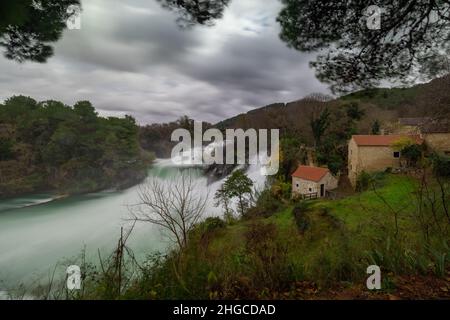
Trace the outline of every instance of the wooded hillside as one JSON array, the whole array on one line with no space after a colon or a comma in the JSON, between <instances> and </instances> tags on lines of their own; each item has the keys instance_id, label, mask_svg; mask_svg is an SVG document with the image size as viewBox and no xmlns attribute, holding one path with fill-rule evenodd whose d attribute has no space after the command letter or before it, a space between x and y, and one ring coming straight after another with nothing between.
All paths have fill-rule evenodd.
<instances>
[{"instance_id":1,"label":"wooded hillside","mask_svg":"<svg viewBox=\"0 0 450 320\"><path fill-rule=\"evenodd\" d=\"M31 192L56 191L62 193L76 193L92 191L113 187L126 187L144 178L146 174L144 169L150 160L150 156L141 150L138 140L138 127L133 117L117 118L100 118L91 103L87 101L78 102L72 107L57 101L38 102L31 98L22 96L15 96L0 104L0 197L10 196Z\"/></svg>"}]
</instances>

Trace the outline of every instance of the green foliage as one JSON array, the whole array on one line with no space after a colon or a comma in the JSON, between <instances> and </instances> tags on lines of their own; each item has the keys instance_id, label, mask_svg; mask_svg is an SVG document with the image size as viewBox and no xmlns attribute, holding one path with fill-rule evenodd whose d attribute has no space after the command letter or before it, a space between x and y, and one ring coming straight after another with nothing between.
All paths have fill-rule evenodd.
<instances>
[{"instance_id":1,"label":"green foliage","mask_svg":"<svg viewBox=\"0 0 450 320\"><path fill-rule=\"evenodd\" d=\"M50 44L59 40L66 28L67 22L72 15L69 9L71 5L80 6L80 0L48 0L39 2L39 7L33 0L22 0L18 1L2 1L0 4L0 39L1 37L0 47L5 47L4 57L20 62L31 61L41 63L46 62L53 54L53 49Z\"/></svg>"},{"instance_id":2,"label":"green foliage","mask_svg":"<svg viewBox=\"0 0 450 320\"><path fill-rule=\"evenodd\" d=\"M394 150L401 151L406 148L416 143L409 137L402 137L393 142L391 146Z\"/></svg>"},{"instance_id":3,"label":"green foliage","mask_svg":"<svg viewBox=\"0 0 450 320\"><path fill-rule=\"evenodd\" d=\"M224 215L228 217L232 217L233 215L233 211L231 205L231 199L230 195L223 185L222 187L217 190L214 197L215 201L215 206L217 207L222 206L224 210Z\"/></svg>"},{"instance_id":4,"label":"green foliage","mask_svg":"<svg viewBox=\"0 0 450 320\"><path fill-rule=\"evenodd\" d=\"M288 135L287 134L280 139L280 167L278 172L277 177L289 182L291 173L294 171L299 163L304 163L306 160L306 154L301 148L301 140L298 136Z\"/></svg>"},{"instance_id":5,"label":"green foliage","mask_svg":"<svg viewBox=\"0 0 450 320\"><path fill-rule=\"evenodd\" d=\"M282 206L282 201L281 203L279 196L278 198L278 193L274 193L274 187L271 189L267 188L261 192L257 195L257 200L254 206L247 211L245 215L246 218L255 217L268 217L275 214ZM287 186L288 194L290 194L291 188L289 184L283 184Z\"/></svg>"},{"instance_id":6,"label":"green foliage","mask_svg":"<svg viewBox=\"0 0 450 320\"><path fill-rule=\"evenodd\" d=\"M95 110L95 109L89 101L81 101L76 103L73 107L73 109L74 113L78 116L80 120L89 123L96 122L98 114Z\"/></svg>"},{"instance_id":7,"label":"green foliage","mask_svg":"<svg viewBox=\"0 0 450 320\"><path fill-rule=\"evenodd\" d=\"M367 20L361 18L368 6L363 1L355 0L339 2L329 6L318 0L282 0L283 7L277 19L281 26L280 38L291 47L303 52L320 52L311 64L320 80L331 85L332 92L348 92L363 88L372 88L377 86L384 80L397 80L406 81L409 75L412 80L416 76L432 78L436 76L435 71L436 67L428 68L429 64L446 66L438 60L445 60L449 46L440 39L449 39L448 19L430 21L428 14L433 11L442 16L449 10L449 4L445 1L434 3L419 1L406 7L401 3L390 1L376 1L377 6L383 8L385 21L396 21L376 30L360 31Z\"/></svg>"},{"instance_id":8,"label":"green foliage","mask_svg":"<svg viewBox=\"0 0 450 320\"><path fill-rule=\"evenodd\" d=\"M431 246L426 243L420 243L414 247L405 240L395 238L392 234L388 234L383 238L378 238L374 239L374 244L371 249L366 252L368 263L378 265L397 274L406 273L418 273L425 274L432 272L440 277L445 276L445 271L450 261L448 257L450 250L445 241L437 243Z\"/></svg>"},{"instance_id":9,"label":"green foliage","mask_svg":"<svg viewBox=\"0 0 450 320\"><path fill-rule=\"evenodd\" d=\"M422 155L422 150L420 146L416 144L406 145L401 151L401 154L403 158L405 158L408 162L408 166L413 166L417 164L417 163L420 159Z\"/></svg>"},{"instance_id":10,"label":"green foliage","mask_svg":"<svg viewBox=\"0 0 450 320\"><path fill-rule=\"evenodd\" d=\"M13 148L13 141L10 139L0 138L0 161L3 161L12 159L14 155Z\"/></svg>"},{"instance_id":11,"label":"green foliage","mask_svg":"<svg viewBox=\"0 0 450 320\"><path fill-rule=\"evenodd\" d=\"M169 158L171 155L171 151L176 143L172 142L171 139L172 132L177 129L182 128L188 130L193 136L194 128L194 120L187 117L188 116L183 116L177 120L167 123L156 123L142 127L140 127L139 134L140 144L144 149L153 151L158 158ZM207 123L203 123L203 128L206 130L212 126Z\"/></svg>"},{"instance_id":12,"label":"green foliage","mask_svg":"<svg viewBox=\"0 0 450 320\"><path fill-rule=\"evenodd\" d=\"M252 194L253 182L252 180L248 178L243 169L238 169L233 172L226 180L223 185L221 189L216 192L215 198L219 203L223 203L232 199L237 198L238 202L238 210L241 215L244 215L249 206L250 198Z\"/></svg>"},{"instance_id":13,"label":"green foliage","mask_svg":"<svg viewBox=\"0 0 450 320\"><path fill-rule=\"evenodd\" d=\"M314 138L316 145L319 145L321 141L322 137L330 125L330 118L331 114L329 109L325 108L317 118L315 118L311 119L310 123Z\"/></svg>"},{"instance_id":14,"label":"green foliage","mask_svg":"<svg viewBox=\"0 0 450 320\"><path fill-rule=\"evenodd\" d=\"M371 134L374 135L379 135L381 131L381 127L380 123L377 119L372 123L371 130Z\"/></svg>"},{"instance_id":15,"label":"green foliage","mask_svg":"<svg viewBox=\"0 0 450 320\"><path fill-rule=\"evenodd\" d=\"M305 201L300 201L294 208L292 212L293 213L296 224L300 232L303 233L308 229L310 225L310 221L307 215L308 211L310 210L309 205L309 203Z\"/></svg>"},{"instance_id":16,"label":"green foliage","mask_svg":"<svg viewBox=\"0 0 450 320\"><path fill-rule=\"evenodd\" d=\"M316 156L318 164L322 166L326 165L334 175L335 175L344 170L347 164L348 148L348 141L351 137L353 135L358 133L357 121L361 120L365 114L364 110L362 110L357 102L350 102L336 108L330 113L326 130L326 135L316 142Z\"/></svg>"},{"instance_id":17,"label":"green foliage","mask_svg":"<svg viewBox=\"0 0 450 320\"><path fill-rule=\"evenodd\" d=\"M337 154L332 154L327 157L327 165L332 174L337 175L339 172L345 165L344 159L339 155Z\"/></svg>"},{"instance_id":18,"label":"green foliage","mask_svg":"<svg viewBox=\"0 0 450 320\"><path fill-rule=\"evenodd\" d=\"M347 115L350 119L358 121L362 119L365 114L365 111L361 109L358 103L356 102L352 102L346 105L345 106Z\"/></svg>"},{"instance_id":19,"label":"green foliage","mask_svg":"<svg viewBox=\"0 0 450 320\"><path fill-rule=\"evenodd\" d=\"M125 187L134 183L145 177L145 169L151 159L140 150L138 139L138 126L132 117L119 118L111 117L106 119L99 116L90 102L86 101L77 102L72 108L57 101L46 101L38 103L29 97L16 96L6 100L0 107L0 122L4 128L0 146L2 155L0 161L10 159L14 141L16 152L14 163L10 163L0 185L0 196L24 192L48 188L71 193L91 191L115 186ZM32 181L26 177L39 175L41 179L32 179L37 184L25 185L25 181ZM17 184L13 188L10 184Z\"/></svg>"},{"instance_id":20,"label":"green foliage","mask_svg":"<svg viewBox=\"0 0 450 320\"><path fill-rule=\"evenodd\" d=\"M446 178L450 178L450 156L445 155L433 154L431 158L432 160L433 171L434 173L437 177Z\"/></svg>"},{"instance_id":21,"label":"green foliage","mask_svg":"<svg viewBox=\"0 0 450 320\"><path fill-rule=\"evenodd\" d=\"M426 274L428 279L432 276L446 276L450 262L448 229L437 232L436 225L430 225L430 236L427 242L421 235L420 227L412 211L416 207L415 198L418 188L416 179L401 175L385 175L381 187L334 201L320 199L315 202L299 202L294 208L282 205L277 213L268 217L256 216L238 221L232 225L225 225L220 218L210 218L203 222L190 235L189 245L181 251L151 255L144 263L122 275L122 290L118 292L118 278L102 271L86 275L83 299L288 299L321 297L322 292L336 292L342 285L353 290L358 288L367 280L366 267L375 264L381 267L383 276L382 291L374 295L379 298L378 294L393 291L397 279L408 277L414 279L421 274ZM399 219L400 235L393 232L393 222L389 217L387 205L401 212ZM424 218L433 222L432 212L426 210ZM307 294L304 287L297 284L307 284L306 290L316 291L319 295ZM111 265L103 263L104 270L111 270Z\"/></svg>"},{"instance_id":22,"label":"green foliage","mask_svg":"<svg viewBox=\"0 0 450 320\"><path fill-rule=\"evenodd\" d=\"M419 94L418 87L412 87L410 88L392 88L388 89L384 88L374 88L357 91L347 95L343 96L341 99L345 101L357 101L361 103L370 104L375 104L383 109L392 110L397 108L401 105L409 105L413 104L416 100Z\"/></svg>"},{"instance_id":23,"label":"green foliage","mask_svg":"<svg viewBox=\"0 0 450 320\"><path fill-rule=\"evenodd\" d=\"M216 217L210 217L200 224L202 231L205 232L212 232L212 231L220 229L225 228L226 224L225 221L220 218Z\"/></svg>"},{"instance_id":24,"label":"green foliage","mask_svg":"<svg viewBox=\"0 0 450 320\"><path fill-rule=\"evenodd\" d=\"M410 138L400 138L392 143L392 148L400 152L402 157L408 161L408 165L411 166L416 165L419 159L421 158L422 154L422 147L416 143Z\"/></svg>"},{"instance_id":25,"label":"green foliage","mask_svg":"<svg viewBox=\"0 0 450 320\"><path fill-rule=\"evenodd\" d=\"M372 182L373 177L372 176L372 175L364 171L358 175L356 182L356 189L358 192L362 192L368 190Z\"/></svg>"},{"instance_id":26,"label":"green foliage","mask_svg":"<svg viewBox=\"0 0 450 320\"><path fill-rule=\"evenodd\" d=\"M232 197L240 197L246 194L250 194L252 190L253 184L252 180L247 177L244 170L238 169L232 173L230 177L225 181L224 186L224 190Z\"/></svg>"},{"instance_id":27,"label":"green foliage","mask_svg":"<svg viewBox=\"0 0 450 320\"><path fill-rule=\"evenodd\" d=\"M290 182L283 182L279 180L277 180L273 182L270 193L272 197L278 200L289 200L291 197L292 187L292 183Z\"/></svg>"},{"instance_id":28,"label":"green foliage","mask_svg":"<svg viewBox=\"0 0 450 320\"><path fill-rule=\"evenodd\" d=\"M347 137L349 134L341 132L341 136L334 132L327 135L323 142L317 147L317 160L320 165L327 165L330 170L333 174L337 174L346 165L347 149L346 145L347 141Z\"/></svg>"},{"instance_id":29,"label":"green foliage","mask_svg":"<svg viewBox=\"0 0 450 320\"><path fill-rule=\"evenodd\" d=\"M287 289L292 278L292 267L288 259L287 248L286 244L278 240L278 228L274 223L252 222L249 226L244 235L245 239L245 256L248 261L247 267L251 276L253 287L259 291L263 289L262 294L270 294L271 291Z\"/></svg>"}]
</instances>

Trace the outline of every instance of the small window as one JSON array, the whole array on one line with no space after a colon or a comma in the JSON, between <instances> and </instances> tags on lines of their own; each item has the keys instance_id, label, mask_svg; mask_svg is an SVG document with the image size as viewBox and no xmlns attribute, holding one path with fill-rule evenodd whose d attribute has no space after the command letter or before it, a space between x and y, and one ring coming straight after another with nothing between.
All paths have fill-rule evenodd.
<instances>
[{"instance_id":1,"label":"small window","mask_svg":"<svg viewBox=\"0 0 450 320\"><path fill-rule=\"evenodd\" d=\"M312 188L309 188L309 192L312 192Z\"/></svg>"},{"instance_id":2,"label":"small window","mask_svg":"<svg viewBox=\"0 0 450 320\"><path fill-rule=\"evenodd\" d=\"M297 189L299 186L299 184L296 184Z\"/></svg>"},{"instance_id":3,"label":"small window","mask_svg":"<svg viewBox=\"0 0 450 320\"><path fill-rule=\"evenodd\" d=\"M394 157L395 158L400 158L400 152L396 151L396 153L395 151L393 155Z\"/></svg>"}]
</instances>

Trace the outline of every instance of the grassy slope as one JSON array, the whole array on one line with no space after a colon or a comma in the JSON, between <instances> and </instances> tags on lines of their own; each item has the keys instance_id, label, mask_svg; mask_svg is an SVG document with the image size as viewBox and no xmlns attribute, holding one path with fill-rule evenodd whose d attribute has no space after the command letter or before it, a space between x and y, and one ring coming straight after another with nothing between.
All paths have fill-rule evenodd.
<instances>
[{"instance_id":1,"label":"grassy slope","mask_svg":"<svg viewBox=\"0 0 450 320\"><path fill-rule=\"evenodd\" d=\"M437 234L436 230L430 230L429 242L424 241L422 230L417 222L414 194L417 181L406 176L385 174L379 179L377 188L338 200L318 200L300 204L286 203L278 212L268 217L255 217L226 222L212 218L199 225L191 234L189 245L178 255L173 252L164 257L154 260L142 271L123 297L129 299L331 299L450 298L450 281L448 232ZM382 290L373 292L366 289L367 267L374 264L380 266L382 271ZM92 298L109 297L110 278L105 278L105 289L95 281ZM386 204L398 211L399 233L395 232L394 216Z\"/></svg>"},{"instance_id":2,"label":"grassy slope","mask_svg":"<svg viewBox=\"0 0 450 320\"><path fill-rule=\"evenodd\" d=\"M376 232L376 228L370 226L378 220L391 220L394 225L394 217L392 212L390 211L389 206L396 210L403 208L399 213L399 221L401 226L407 226L410 221L409 217L405 216L405 212L410 212L414 207L414 185L416 182L410 177L404 176L388 175L383 178L376 192L371 190L336 201L325 201L317 202L313 207L320 208L328 208L336 218L342 220L350 231L362 231Z\"/></svg>"},{"instance_id":3,"label":"grassy slope","mask_svg":"<svg viewBox=\"0 0 450 320\"><path fill-rule=\"evenodd\" d=\"M331 223L342 222L341 227L350 232L354 232L360 235L366 233L370 235L376 234L377 230L376 220L381 219L394 219L386 211L386 206L374 191L366 191L366 192L338 200L321 200L310 202L312 211L309 215L316 227L326 227ZM383 185L376 191L392 206L396 208L401 207L412 208L412 194L414 181L410 177L389 175L382 182ZM216 250L221 251L224 245L230 246L234 245L241 246L243 242L243 234L249 225L249 221L244 220L228 227L216 236L212 245ZM293 232L298 233L294 217L292 213L293 205L288 207L268 218L258 218L263 222L276 224L280 235ZM406 227L410 221L409 218L400 213L399 215L402 227ZM320 219L322 209L328 209L330 216L325 219Z\"/></svg>"},{"instance_id":4,"label":"grassy slope","mask_svg":"<svg viewBox=\"0 0 450 320\"><path fill-rule=\"evenodd\" d=\"M268 218L259 218L240 221L216 232L205 247L211 269L218 274L245 274L245 269L250 267L243 261L246 251L246 233L254 222L277 225L276 241L286 250L291 271L291 281L312 281L325 289L336 283L362 284L366 279L365 268L372 263L378 264L391 275L398 275L418 271L419 266L423 268L423 274L427 272L426 268L432 268L433 261L414 252L420 252L423 240L414 223L410 212L415 207L413 193L415 181L411 178L399 175L387 175L381 181L377 192L368 191L339 200L321 200L311 202L307 216L309 227L303 234L298 231L292 211L294 206L288 206L276 214ZM394 240L394 217L380 197L395 209L403 208L399 213L399 240ZM411 258L411 265L405 265L407 260ZM385 281L389 282L389 277L385 277ZM384 287L390 287L389 283Z\"/></svg>"}]
</instances>

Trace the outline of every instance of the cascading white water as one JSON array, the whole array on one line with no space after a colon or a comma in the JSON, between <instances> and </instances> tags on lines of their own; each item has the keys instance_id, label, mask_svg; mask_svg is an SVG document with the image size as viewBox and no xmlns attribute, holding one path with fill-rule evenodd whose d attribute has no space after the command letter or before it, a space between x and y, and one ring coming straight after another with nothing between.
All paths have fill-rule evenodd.
<instances>
[{"instance_id":1,"label":"cascading white water","mask_svg":"<svg viewBox=\"0 0 450 320\"><path fill-rule=\"evenodd\" d=\"M130 226L128 205L137 203L137 186L123 191L108 191L64 198L53 201L51 195L36 195L0 201L0 292L16 286L21 282L28 283L37 279L47 280L57 263L77 256L85 246L87 258L94 261L98 258L97 253L98 249L105 254L110 252L116 243L120 233L120 227ZM154 225L142 223L136 226L128 243L138 257L142 258L153 251L164 251L169 244L162 231ZM200 167L189 171L195 176L199 194L209 195L205 216L220 216L223 209L215 207L213 198L216 191L223 183L223 179L209 184ZM149 172L149 178L166 179L182 169L170 159L155 160L153 167ZM267 177L261 175L261 167L257 165L250 165L246 174L254 181L256 188L262 188ZM65 270L60 267L56 276L64 277Z\"/></svg>"}]
</instances>

